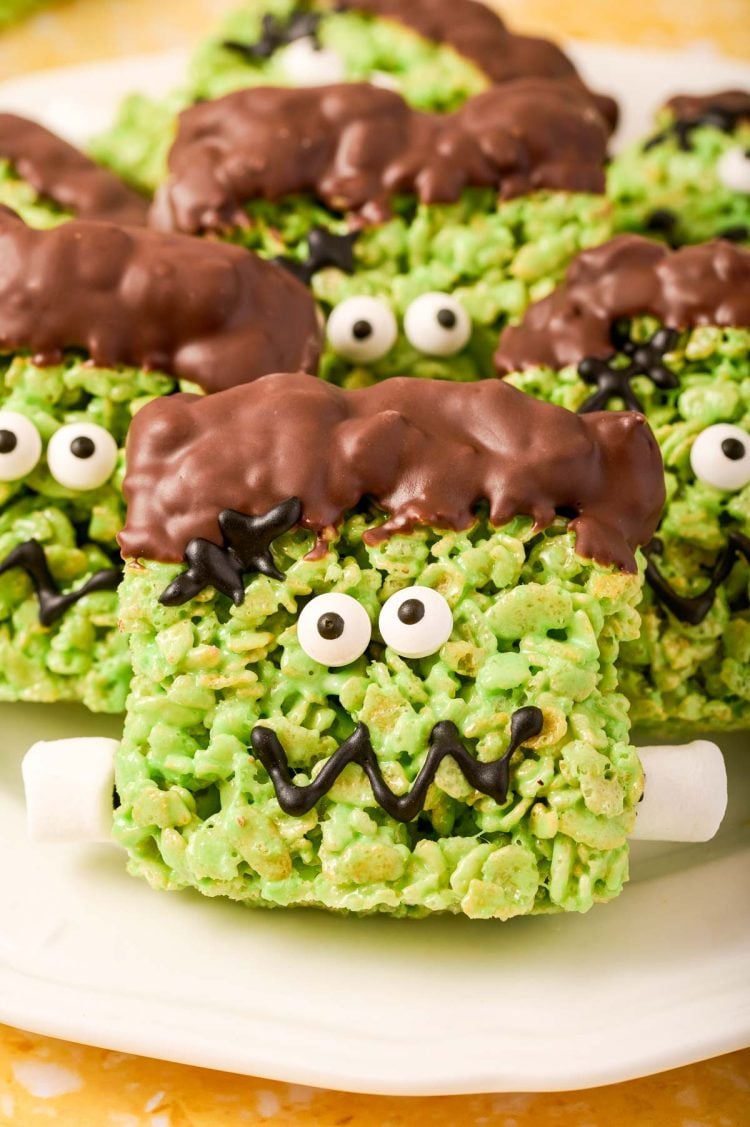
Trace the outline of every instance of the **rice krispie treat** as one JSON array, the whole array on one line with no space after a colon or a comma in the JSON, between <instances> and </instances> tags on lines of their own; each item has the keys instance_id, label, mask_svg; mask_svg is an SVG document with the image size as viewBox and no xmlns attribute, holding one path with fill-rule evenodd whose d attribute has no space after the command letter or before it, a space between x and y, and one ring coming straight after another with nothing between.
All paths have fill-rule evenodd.
<instances>
[{"instance_id":1,"label":"rice krispie treat","mask_svg":"<svg viewBox=\"0 0 750 1127\"><path fill-rule=\"evenodd\" d=\"M549 79L522 79L477 95L452 115L435 115L412 110L398 94L364 83L303 90L263 87L242 91L185 110L169 160L170 173L155 200L151 221L163 229L222 236L282 262L311 285L326 317L328 345L320 372L327 380L352 387L402 373L468 382L490 374L499 328L522 313L528 302L549 292L575 253L610 236L610 208L603 194L607 131L588 95Z\"/></svg>"},{"instance_id":2,"label":"rice krispie treat","mask_svg":"<svg viewBox=\"0 0 750 1127\"><path fill-rule=\"evenodd\" d=\"M748 596L750 589L750 252L723 241L672 251L647 239L626 235L582 255L570 268L566 281L551 297L530 308L521 324L504 332L497 355L498 370L523 390L581 413L624 405L644 411L662 448L667 478L667 507L656 538L649 547L640 637L622 648L621 683L631 701L633 722L661 729L697 731L750 727L750 618Z\"/></svg>"},{"instance_id":3,"label":"rice krispie treat","mask_svg":"<svg viewBox=\"0 0 750 1127\"><path fill-rule=\"evenodd\" d=\"M51 6L51 0L0 0L0 31L36 12L42 8Z\"/></svg>"},{"instance_id":4,"label":"rice krispie treat","mask_svg":"<svg viewBox=\"0 0 750 1127\"><path fill-rule=\"evenodd\" d=\"M248 0L197 50L191 62L184 87L162 102L136 94L124 102L113 128L95 142L94 151L105 162L137 186L153 191L164 177L166 153L173 137L175 113L198 100L214 99L238 89L261 85L312 86L349 81L373 81L398 91L415 108L444 112L457 109L469 96L520 77L550 77L578 90L584 86L571 60L551 41L512 33L495 12L475 0ZM617 122L617 104L607 95L592 95L610 130Z\"/></svg>"},{"instance_id":5,"label":"rice krispie treat","mask_svg":"<svg viewBox=\"0 0 750 1127\"><path fill-rule=\"evenodd\" d=\"M668 101L659 118L657 132L616 156L609 170L609 190L615 209L616 230L652 234L675 246L700 242L718 237L744 243L750 242L750 91L730 90L706 95L679 95Z\"/></svg>"},{"instance_id":6,"label":"rice krispie treat","mask_svg":"<svg viewBox=\"0 0 750 1127\"><path fill-rule=\"evenodd\" d=\"M47 231L31 229L5 208L0 209L0 475L0 700L81 700L94 711L122 711L130 675L126 644L117 631L116 589L121 573L114 539L123 522L122 478L125 436L134 413L149 399L174 392L183 380L211 392L276 370L281 362L314 370L318 348L317 312L307 291L285 272L235 247L107 224L74 220Z\"/></svg>"},{"instance_id":7,"label":"rice krispie treat","mask_svg":"<svg viewBox=\"0 0 750 1127\"><path fill-rule=\"evenodd\" d=\"M132 226L146 225L148 206L146 199L128 187L111 172L99 166L79 150L34 121L8 113L0 113L0 204L13 208L31 227L48 228L73 217L89 220L104 220Z\"/></svg>"},{"instance_id":8,"label":"rice krispie treat","mask_svg":"<svg viewBox=\"0 0 750 1127\"><path fill-rule=\"evenodd\" d=\"M641 765L628 737L627 703L617 690L618 647L637 635L641 580L633 550L653 536L664 497L659 451L641 415L605 413L581 418L523 395L499 380L467 385L399 379L349 392L304 375L276 375L211 397L179 395L148 404L136 417L128 440L127 521L119 542L127 561L119 608L135 669L124 735L117 756L115 838L128 849L130 870L161 889L195 888L203 893L266 906L313 905L343 911L417 915L448 911L484 919L563 910L584 911L619 894L628 872L627 844L642 789Z\"/></svg>"}]
</instances>

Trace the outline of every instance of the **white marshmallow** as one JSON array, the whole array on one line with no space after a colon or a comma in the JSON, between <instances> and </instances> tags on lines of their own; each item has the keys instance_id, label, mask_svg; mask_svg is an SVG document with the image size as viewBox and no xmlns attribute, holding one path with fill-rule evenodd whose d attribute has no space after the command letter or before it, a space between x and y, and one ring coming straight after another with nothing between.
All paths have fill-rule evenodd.
<instances>
[{"instance_id":1,"label":"white marshmallow","mask_svg":"<svg viewBox=\"0 0 750 1127\"><path fill-rule=\"evenodd\" d=\"M43 842L101 842L111 840L114 787L114 759L119 741L100 737L39 741L31 747L23 760L22 769L26 797L28 834L32 840Z\"/></svg>"},{"instance_id":2,"label":"white marshmallow","mask_svg":"<svg viewBox=\"0 0 750 1127\"><path fill-rule=\"evenodd\" d=\"M697 740L684 745L658 746L637 749L645 774L644 796L637 808L636 824L631 838L641 840L687 842L705 842L714 837L722 822L727 806L727 775L723 756L715 744L705 740Z\"/></svg>"},{"instance_id":3,"label":"white marshmallow","mask_svg":"<svg viewBox=\"0 0 750 1127\"><path fill-rule=\"evenodd\" d=\"M345 82L346 74L343 60L335 51L325 48L318 48L309 36L294 41L286 47L280 57L280 62L285 75L289 81L300 87L308 87Z\"/></svg>"},{"instance_id":4,"label":"white marshmallow","mask_svg":"<svg viewBox=\"0 0 750 1127\"><path fill-rule=\"evenodd\" d=\"M735 192L743 194L750 194L750 156L747 151L740 148L733 148L724 152L718 163L717 169L719 178L724 186Z\"/></svg>"}]
</instances>

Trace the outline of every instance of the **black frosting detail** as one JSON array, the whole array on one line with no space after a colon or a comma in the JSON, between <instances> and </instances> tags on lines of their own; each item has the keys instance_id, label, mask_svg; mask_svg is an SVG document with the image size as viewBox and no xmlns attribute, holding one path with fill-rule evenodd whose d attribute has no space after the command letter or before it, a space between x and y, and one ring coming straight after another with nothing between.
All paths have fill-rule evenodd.
<instances>
[{"instance_id":1,"label":"black frosting detail","mask_svg":"<svg viewBox=\"0 0 750 1127\"><path fill-rule=\"evenodd\" d=\"M718 237L727 241L739 243L750 241L750 228L744 225L738 224L738 225L727 228L718 233Z\"/></svg>"},{"instance_id":2,"label":"black frosting detail","mask_svg":"<svg viewBox=\"0 0 750 1127\"><path fill-rule=\"evenodd\" d=\"M117 590L122 574L121 569L116 568L100 570L78 589L62 595L47 563L44 547L36 540L32 539L15 547L0 565L0 575L16 568L24 570L31 580L39 603L39 622L47 628L60 619L69 608L89 593L106 590Z\"/></svg>"},{"instance_id":3,"label":"black frosting detail","mask_svg":"<svg viewBox=\"0 0 750 1127\"><path fill-rule=\"evenodd\" d=\"M315 227L310 232L308 238L308 257L304 261L284 256L277 257L272 260L291 273L305 285L309 285L315 273L323 268L334 267L351 276L355 271L354 246L359 232L354 231L344 235L338 235L322 227Z\"/></svg>"},{"instance_id":4,"label":"black frosting detail","mask_svg":"<svg viewBox=\"0 0 750 1127\"><path fill-rule=\"evenodd\" d=\"M597 389L578 410L579 414L603 410L614 399L621 399L629 410L642 411L643 407L631 387L631 380L638 376L647 376L656 387L665 390L679 387L679 381L676 375L663 364L663 357L674 348L680 336L674 329L660 328L648 342L634 342L615 326L612 333L613 344L617 350L629 357L631 363L622 367L613 367L614 356L607 359L586 356L578 365L578 374L586 383L595 385Z\"/></svg>"},{"instance_id":5,"label":"black frosting detail","mask_svg":"<svg viewBox=\"0 0 750 1127\"><path fill-rule=\"evenodd\" d=\"M706 588L700 595L689 597L679 595L659 571L654 558L662 554L663 546L660 540L654 539L644 550L647 559L646 580L654 593L656 600L674 615L679 621L692 626L700 625L712 609L718 589L728 578L738 558L743 557L750 563L750 538L734 530L729 535L727 544L718 557Z\"/></svg>"},{"instance_id":6,"label":"black frosting detail","mask_svg":"<svg viewBox=\"0 0 750 1127\"><path fill-rule=\"evenodd\" d=\"M725 133L732 133L742 119L747 116L747 109L735 110L716 104L700 114L683 118L676 117L664 128L647 140L643 145L643 151L647 152L671 137L675 137L681 150L687 152L692 150L692 134L695 129L705 126L713 127Z\"/></svg>"},{"instance_id":7,"label":"black frosting detail","mask_svg":"<svg viewBox=\"0 0 750 1127\"><path fill-rule=\"evenodd\" d=\"M369 779L375 799L384 811L399 822L410 822L423 810L428 790L443 759L449 756L455 760L469 784L501 805L506 802L510 779L510 757L524 742L541 734L544 720L542 711L533 705L516 710L512 715L510 744L503 758L491 763L478 762L466 749L460 740L456 726L450 721L439 722L432 730L427 757L409 792L404 795L395 795L384 779L365 724L359 724L353 734L333 753L312 782L302 786L295 784L289 769L287 756L275 732L268 728L256 725L251 734L252 748L271 778L281 810L292 816L301 816L309 812L329 791L349 762L359 764Z\"/></svg>"},{"instance_id":8,"label":"black frosting detail","mask_svg":"<svg viewBox=\"0 0 750 1127\"><path fill-rule=\"evenodd\" d=\"M183 605L210 586L229 597L238 607L244 600L245 594L243 577L246 573L257 572L279 580L284 578L274 563L270 548L274 540L299 523L302 509L298 498L291 498L259 517L254 517L229 509L221 511L218 519L224 542L222 546L201 538L192 539L186 547L184 557L187 568L169 584L158 600L165 606Z\"/></svg>"},{"instance_id":9,"label":"black frosting detail","mask_svg":"<svg viewBox=\"0 0 750 1127\"><path fill-rule=\"evenodd\" d=\"M322 14L304 10L300 8L290 14L287 19L281 19L271 14L263 15L261 36L254 44L233 40L226 40L221 44L224 48L240 55L247 61L252 62L271 58L277 50L299 39L311 38L317 49L321 46L318 36Z\"/></svg>"}]
</instances>

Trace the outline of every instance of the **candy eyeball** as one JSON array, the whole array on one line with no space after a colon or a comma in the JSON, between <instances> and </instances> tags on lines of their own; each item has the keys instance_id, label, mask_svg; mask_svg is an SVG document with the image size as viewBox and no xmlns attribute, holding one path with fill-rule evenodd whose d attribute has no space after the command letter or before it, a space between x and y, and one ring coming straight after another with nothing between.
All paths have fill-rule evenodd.
<instances>
[{"instance_id":1,"label":"candy eyeball","mask_svg":"<svg viewBox=\"0 0 750 1127\"><path fill-rule=\"evenodd\" d=\"M41 458L43 446L41 437L36 427L25 415L9 410L0 410L0 482L12 482L23 478L33 470Z\"/></svg>"},{"instance_id":2,"label":"candy eyeball","mask_svg":"<svg viewBox=\"0 0 750 1127\"><path fill-rule=\"evenodd\" d=\"M118 457L118 447L110 433L96 424L82 422L64 425L51 437L47 451L47 460L50 473L60 485L75 491L86 491L98 488L110 478L116 466Z\"/></svg>"},{"instance_id":3,"label":"candy eyeball","mask_svg":"<svg viewBox=\"0 0 750 1127\"><path fill-rule=\"evenodd\" d=\"M344 62L340 55L332 50L318 46L310 36L295 40L286 47L278 58L286 78L297 87L316 86L343 82L346 77Z\"/></svg>"},{"instance_id":4,"label":"candy eyeball","mask_svg":"<svg viewBox=\"0 0 750 1127\"><path fill-rule=\"evenodd\" d=\"M462 305L453 296L436 291L422 295L413 301L406 311L404 319L404 331L409 342L419 351L427 355L439 357L451 356L461 351L469 341L472 329L471 320Z\"/></svg>"},{"instance_id":5,"label":"candy eyeball","mask_svg":"<svg viewBox=\"0 0 750 1127\"><path fill-rule=\"evenodd\" d=\"M691 449L691 464L696 477L702 482L724 491L731 492L740 490L750 482L750 433L738 426L730 424L716 424L710 426L697 437Z\"/></svg>"},{"instance_id":6,"label":"candy eyeball","mask_svg":"<svg viewBox=\"0 0 750 1127\"><path fill-rule=\"evenodd\" d=\"M750 194L750 151L737 147L726 150L718 161L717 170L718 176L722 184L727 188L737 193Z\"/></svg>"},{"instance_id":7,"label":"candy eyeball","mask_svg":"<svg viewBox=\"0 0 750 1127\"><path fill-rule=\"evenodd\" d=\"M412 586L398 592L389 598L383 606L379 618L379 628L385 644L405 658L422 658L435 654L449 638L453 628L453 617L449 604L439 592L423 586Z\"/></svg>"},{"instance_id":8,"label":"candy eyeball","mask_svg":"<svg viewBox=\"0 0 750 1127\"><path fill-rule=\"evenodd\" d=\"M348 665L364 653L371 639L371 625L369 617L363 606L351 596L341 593L332 592L314 597L304 607L299 617L297 629L299 643L306 654L319 664L330 667L340 667Z\"/></svg>"},{"instance_id":9,"label":"candy eyeball","mask_svg":"<svg viewBox=\"0 0 750 1127\"><path fill-rule=\"evenodd\" d=\"M395 343L398 335L398 328L395 316L389 305L381 299L369 296L355 296L345 300L333 309L328 319L327 332L329 343L336 353L352 361L363 363L372 363L387 354Z\"/></svg>"}]
</instances>

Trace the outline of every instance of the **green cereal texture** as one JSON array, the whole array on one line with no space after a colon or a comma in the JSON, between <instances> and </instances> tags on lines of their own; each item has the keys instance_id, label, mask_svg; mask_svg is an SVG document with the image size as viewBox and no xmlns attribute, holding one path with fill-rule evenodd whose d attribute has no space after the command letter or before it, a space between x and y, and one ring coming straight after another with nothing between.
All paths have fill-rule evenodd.
<instances>
[{"instance_id":1,"label":"green cereal texture","mask_svg":"<svg viewBox=\"0 0 750 1127\"><path fill-rule=\"evenodd\" d=\"M53 201L40 197L34 188L22 179L18 177L9 161L0 159L0 204L10 208L20 216L26 224L34 228L47 229L58 225L72 216Z\"/></svg>"},{"instance_id":2,"label":"green cereal texture","mask_svg":"<svg viewBox=\"0 0 750 1127\"><path fill-rule=\"evenodd\" d=\"M659 238L659 231L649 229L648 218L656 209L666 209L676 214L677 222L669 240L677 244L699 243L721 235L725 231L738 227L750 228L750 195L733 191L722 184L717 172L717 164L724 152L731 148L750 148L750 122L742 124L731 134L709 126L700 127L691 132L691 151L681 151L674 135L645 152L642 141L627 148L614 159L609 170L608 191L613 203L616 231L643 233ZM671 120L667 114L659 124L663 127Z\"/></svg>"},{"instance_id":3,"label":"green cereal texture","mask_svg":"<svg viewBox=\"0 0 750 1127\"><path fill-rule=\"evenodd\" d=\"M173 379L132 369L104 370L69 355L62 365L40 368L21 355L3 358L0 370L0 409L21 413L35 423L45 446L57 428L81 420L101 425L113 435L121 449L120 463L110 481L94 491L74 492L60 485L49 472L44 454L35 469L23 480L0 484L0 563L16 545L35 538L44 546L51 571L62 592L78 588L97 571L112 567L118 559L115 537L124 520L124 504L121 493L124 441L133 412L151 398L174 389ZM117 592L98 592L85 596L50 627L40 625L38 603L28 576L17 568L0 575L0 701L82 701L93 711L117 712L123 710L130 676L127 646L118 631Z\"/></svg>"},{"instance_id":4,"label":"green cereal texture","mask_svg":"<svg viewBox=\"0 0 750 1127\"><path fill-rule=\"evenodd\" d=\"M39 9L46 6L50 6L50 0L0 0L0 30L32 14Z\"/></svg>"},{"instance_id":5,"label":"green cereal texture","mask_svg":"<svg viewBox=\"0 0 750 1127\"><path fill-rule=\"evenodd\" d=\"M357 387L405 373L418 377L470 382L491 375L498 334L504 325L519 318L529 303L547 295L563 276L572 258L582 249L603 243L611 233L609 206L603 197L584 193L542 192L499 203L492 189L467 189L459 202L449 205L423 205L412 197L396 200L393 219L380 227L362 230L355 243L355 274L349 275L334 267L316 272L312 287L326 317L343 299L362 294L380 297L391 305L399 323L399 336L392 350L371 365L356 365L326 348L320 370L321 377L342 386ZM280 203L254 202L247 207L252 223L232 238L267 258L282 255L304 260L307 254L307 233L318 225L345 234L348 224L308 198L292 197ZM412 347L401 328L406 307L420 294L436 291L451 294L462 303L473 323L473 334L462 352L449 357L430 357Z\"/></svg>"},{"instance_id":6,"label":"green cereal texture","mask_svg":"<svg viewBox=\"0 0 750 1127\"><path fill-rule=\"evenodd\" d=\"M164 176L166 155L173 135L175 114L198 98L214 99L241 88L263 85L283 86L291 84L283 65L283 48L268 59L253 60L223 46L225 40L252 44L260 39L262 19L267 14L283 19L300 8L299 0L247 0L241 9L227 17L218 34L212 36L198 47L189 65L185 85L162 103L137 94L126 99L112 128L93 142L92 151L96 157L141 190L153 191ZM318 35L323 48L335 50L344 62L347 81L363 81L385 75L411 105L424 110L448 111L458 108L467 98L486 89L489 81L475 65L457 54L451 47L427 41L407 28L362 12L325 12ZM310 4L311 9L327 6Z\"/></svg>"},{"instance_id":7,"label":"green cereal texture","mask_svg":"<svg viewBox=\"0 0 750 1127\"><path fill-rule=\"evenodd\" d=\"M247 580L245 602L237 608L210 588L183 607L163 607L157 598L180 568L145 560L128 562L121 592L121 621L130 641L134 673L124 737L118 753L115 838L129 850L129 870L162 890L198 889L201 893L267 907L301 905L347 912L421 916L440 911L498 920L533 913L586 910L617 895L628 877L628 836L642 789L642 771L629 739L627 703L616 687L619 644L637 637L640 578L582 560L574 550L574 536L560 523L537 535L526 517L494 530L481 516L469 532L444 532L423 528L369 547L361 537L375 519L372 512L349 515L324 558L308 559L313 535L296 529L273 545L283 582L256 575ZM260 721L277 733L302 786L361 721L366 723L385 778L394 792L407 793L425 757L431 731L438 721L453 720L466 746L483 762L500 758L507 748L511 713L526 704L542 708L545 724L539 737L513 755L509 796L502 806L472 789L451 759L443 760L422 815L406 825L390 818L376 803L362 768L350 764L327 796L304 818L283 814L264 768L248 750L252 728ZM343 669L327 669L308 658L297 641L296 618L310 595L344 591L364 604L373 624L373 641L363 657ZM393 593L416 582L440 590L454 610L454 631L437 655L407 661L382 644L376 627L380 605Z\"/></svg>"},{"instance_id":8,"label":"green cereal texture","mask_svg":"<svg viewBox=\"0 0 750 1127\"><path fill-rule=\"evenodd\" d=\"M690 464L690 450L697 436L708 426L728 421L750 430L750 330L706 327L683 333L673 353L667 356L666 365L679 376L680 386L674 390L659 390L646 378L637 378L632 384L659 443L666 468L667 508L658 534L665 547L657 565L679 595L698 595L707 587L707 578L732 529L750 536L750 486L732 494L697 481ZM656 603L648 585L643 592L641 637L623 645L620 663L621 685L631 701L631 716L634 724L670 732L750 728L750 565L740 557L727 583L720 589L711 612L698 627L681 623ZM542 368L511 376L508 380L526 392L574 410L592 393L572 367L556 372ZM636 339L647 339L659 325L645 318L632 325Z\"/></svg>"}]
</instances>

